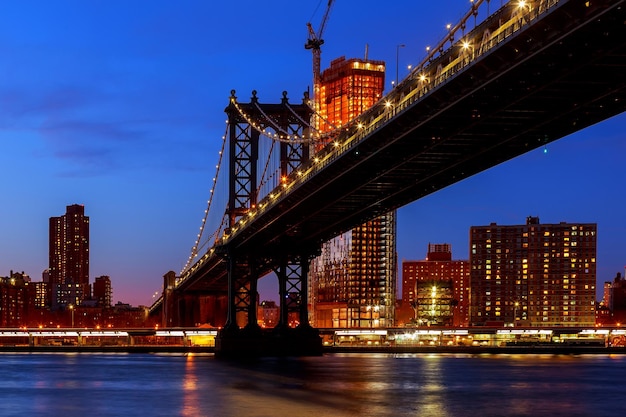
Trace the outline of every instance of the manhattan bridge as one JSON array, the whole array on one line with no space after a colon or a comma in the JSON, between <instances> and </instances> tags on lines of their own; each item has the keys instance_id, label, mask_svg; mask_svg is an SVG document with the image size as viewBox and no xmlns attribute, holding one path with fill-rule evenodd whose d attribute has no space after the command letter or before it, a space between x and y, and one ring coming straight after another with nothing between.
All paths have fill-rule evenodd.
<instances>
[{"instance_id":1,"label":"manhattan bridge","mask_svg":"<svg viewBox=\"0 0 626 417\"><path fill-rule=\"evenodd\" d=\"M308 324L308 265L326 241L365 222L489 168L623 112L626 108L626 0L513 0L494 9L490 1L474 0L468 12L407 76L373 106L343 126L331 126L306 94L300 103L291 104L285 92L280 103L264 104L253 91L249 102L240 102L234 90L226 107L227 125L207 207L187 264L179 275L171 271L164 277L164 292L149 311L168 327L211 323L221 328L216 341L216 353L237 355L251 353L314 354L322 348L318 332ZM278 279L280 300L279 324L268 332L257 327L257 280L273 271ZM296 329L286 325L290 314L300 317ZM226 195L221 204L217 195Z\"/></svg>"}]
</instances>

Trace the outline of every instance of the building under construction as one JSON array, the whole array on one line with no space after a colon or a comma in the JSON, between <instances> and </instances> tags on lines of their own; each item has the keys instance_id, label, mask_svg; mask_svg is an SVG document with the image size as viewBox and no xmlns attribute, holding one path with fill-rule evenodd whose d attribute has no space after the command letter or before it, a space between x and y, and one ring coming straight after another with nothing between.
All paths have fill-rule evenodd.
<instances>
[{"instance_id":1,"label":"building under construction","mask_svg":"<svg viewBox=\"0 0 626 417\"><path fill-rule=\"evenodd\" d=\"M332 61L330 67L322 72L318 98L314 98L319 107L319 113L323 121L319 123L320 130L325 133L340 128L354 119L369 108L381 98L384 89L385 71L385 61L379 61L340 57Z\"/></svg>"},{"instance_id":2,"label":"building under construction","mask_svg":"<svg viewBox=\"0 0 626 417\"><path fill-rule=\"evenodd\" d=\"M396 293L396 215L394 210L336 237L323 245L321 255L312 261L310 272L311 321L314 326L320 328L386 327L394 326L394 309ZM347 124L378 101L382 96L384 88L385 62L362 59L348 59L341 57L331 62L331 66L322 72L320 79L319 96L314 98L320 117L317 124L320 131L332 139L332 132Z\"/></svg>"}]
</instances>

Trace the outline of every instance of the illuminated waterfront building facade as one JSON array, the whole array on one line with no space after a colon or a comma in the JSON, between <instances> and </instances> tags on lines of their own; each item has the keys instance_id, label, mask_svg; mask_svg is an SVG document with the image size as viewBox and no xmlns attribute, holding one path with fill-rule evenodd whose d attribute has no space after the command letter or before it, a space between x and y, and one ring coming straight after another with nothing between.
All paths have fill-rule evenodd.
<instances>
[{"instance_id":1,"label":"illuminated waterfront building facade","mask_svg":"<svg viewBox=\"0 0 626 417\"><path fill-rule=\"evenodd\" d=\"M321 255L312 261L310 271L310 303L312 315L311 322L317 327L339 328L368 327L386 327L394 325L396 282L396 215L393 211L368 222L336 237L323 245ZM342 57L332 61L330 67L322 72L319 97L314 97L321 121L317 123L320 131L326 133L331 141L333 131L347 124L378 101L383 95L385 67L384 62L364 59L346 59Z\"/></svg>"},{"instance_id":2,"label":"illuminated waterfront building facade","mask_svg":"<svg viewBox=\"0 0 626 417\"><path fill-rule=\"evenodd\" d=\"M470 230L470 284L471 289L470 304L470 325L476 325L573 326L593 326L595 322L596 254L596 237L597 225L593 223L576 223L540 224L538 217L528 217L525 225L499 226L494 223L488 226L473 226Z\"/></svg>"},{"instance_id":3,"label":"illuminated waterfront building facade","mask_svg":"<svg viewBox=\"0 0 626 417\"><path fill-rule=\"evenodd\" d=\"M90 297L89 276L89 217L84 215L84 205L75 204L66 207L66 214L59 217L50 217L49 222L49 284L52 309L62 308L69 305L80 305L85 299Z\"/></svg>"},{"instance_id":4,"label":"illuminated waterfront building facade","mask_svg":"<svg viewBox=\"0 0 626 417\"><path fill-rule=\"evenodd\" d=\"M453 260L450 244L429 244L426 260L408 261L402 261L402 305L409 310L411 314L406 324L450 326L467 326L469 319L469 260Z\"/></svg>"}]
</instances>

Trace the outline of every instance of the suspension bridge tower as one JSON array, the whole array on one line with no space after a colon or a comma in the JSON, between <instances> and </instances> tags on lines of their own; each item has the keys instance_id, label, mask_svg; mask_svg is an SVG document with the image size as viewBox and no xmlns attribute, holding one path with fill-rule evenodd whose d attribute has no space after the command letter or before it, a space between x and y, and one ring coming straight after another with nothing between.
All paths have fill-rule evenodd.
<instances>
[{"instance_id":1,"label":"suspension bridge tower","mask_svg":"<svg viewBox=\"0 0 626 417\"><path fill-rule=\"evenodd\" d=\"M303 247L295 240L288 236L278 242L262 247L242 250L227 243L217 248L228 264L228 314L226 324L216 338L216 354L224 356L299 355L321 354L321 341L318 331L309 325L307 301L307 283L310 260L319 253L319 247ZM271 190L281 186L281 181L299 169L309 158L311 137L310 124L312 110L308 103L309 97L306 93L301 104L292 105L288 102L287 93L283 92L282 102L275 104L260 104L255 90L249 103L238 103L233 89L229 104L225 110L228 116L228 201L226 211L226 235L235 229L246 215L256 210L259 199L265 196L263 189ZM278 277L280 305L279 324L273 329L261 329L257 323L257 280L272 271ZM275 172L269 174L272 156L264 156L259 143L271 141L270 149L279 148ZM289 318L295 316L298 324L294 327Z\"/></svg>"}]
</instances>

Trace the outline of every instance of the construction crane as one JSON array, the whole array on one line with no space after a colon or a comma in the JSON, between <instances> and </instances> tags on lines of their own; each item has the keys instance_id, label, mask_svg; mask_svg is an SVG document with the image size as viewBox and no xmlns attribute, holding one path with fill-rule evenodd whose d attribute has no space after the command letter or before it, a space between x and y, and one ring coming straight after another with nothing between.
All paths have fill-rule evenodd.
<instances>
[{"instance_id":1,"label":"construction crane","mask_svg":"<svg viewBox=\"0 0 626 417\"><path fill-rule=\"evenodd\" d=\"M314 103L317 103L319 95L319 89L321 77L321 72L320 68L321 64L321 46L324 42L322 37L334 0L328 0L327 7L319 26L317 33L315 31L311 23L307 23L309 35L307 42L305 44L305 49L311 49L313 56L313 91ZM315 106L316 110L319 108Z\"/></svg>"}]
</instances>

